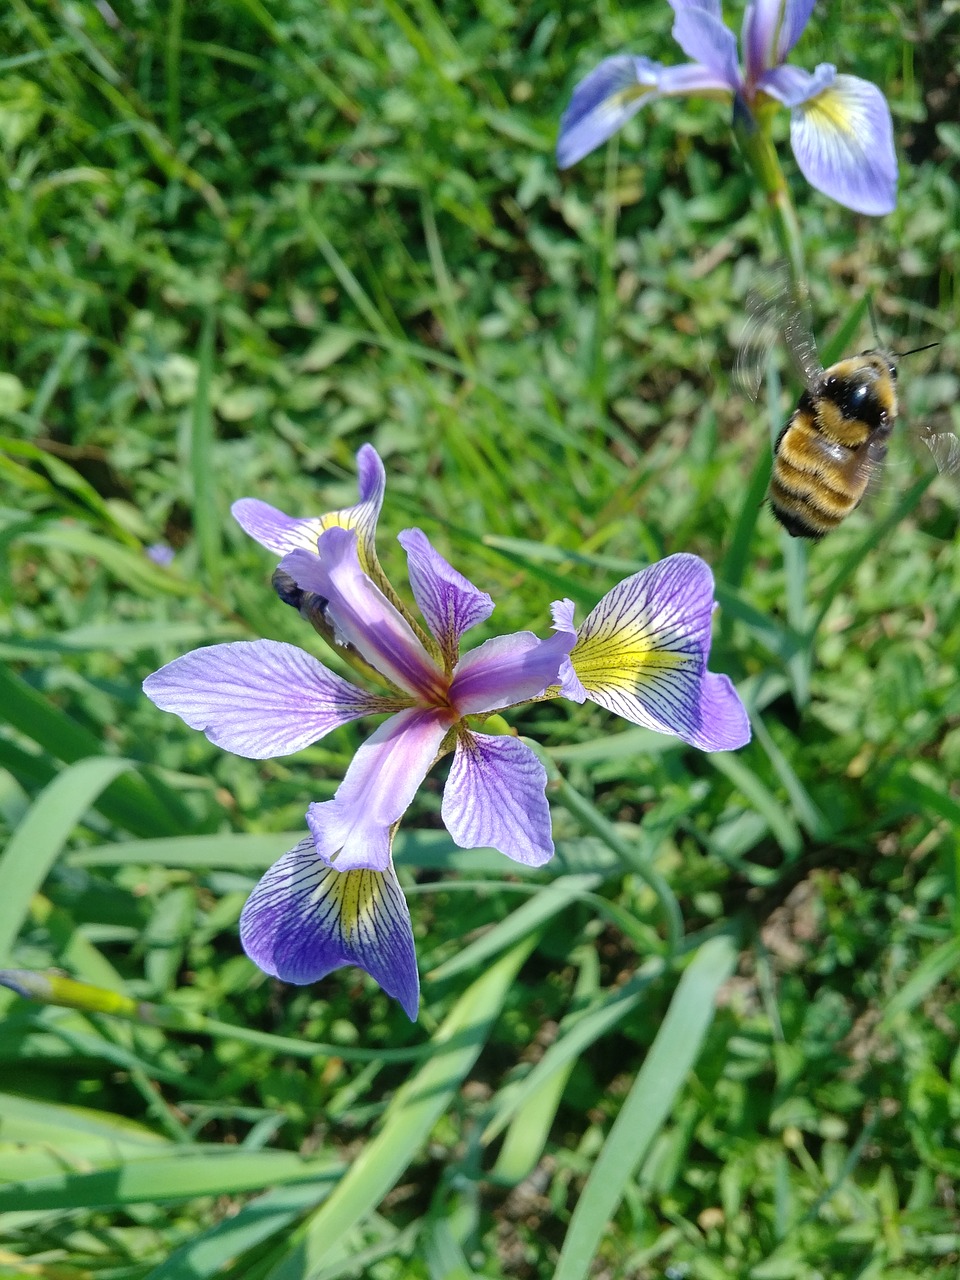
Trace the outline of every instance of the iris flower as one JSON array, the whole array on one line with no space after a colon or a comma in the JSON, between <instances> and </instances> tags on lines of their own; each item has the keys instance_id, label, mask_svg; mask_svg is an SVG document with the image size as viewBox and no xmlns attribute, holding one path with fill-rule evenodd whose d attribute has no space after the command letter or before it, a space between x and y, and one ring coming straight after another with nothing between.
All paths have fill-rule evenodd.
<instances>
[{"instance_id":1,"label":"iris flower","mask_svg":"<svg viewBox=\"0 0 960 1280\"><path fill-rule=\"evenodd\" d=\"M695 94L733 99L736 110L762 122L778 104L791 109L791 146L801 172L811 185L852 210L875 215L890 213L896 202L897 170L889 108L880 88L858 77L838 73L833 65L822 62L812 73L784 62L810 20L815 0L755 0L747 5L741 35L743 65L739 64L736 35L722 22L720 0L669 0L675 13L672 37L693 62L668 67L641 56L619 55L605 59L577 85L560 125L557 155L560 168L570 167L610 137L643 106L662 97Z\"/></svg>"},{"instance_id":2,"label":"iris flower","mask_svg":"<svg viewBox=\"0 0 960 1280\"><path fill-rule=\"evenodd\" d=\"M395 829L434 760L454 750L440 813L454 841L463 848L493 847L519 862L538 867L553 855L545 770L531 749L516 737L479 732L473 725L498 710L536 698L558 682L560 667L576 637L559 632L542 641L528 631L495 637L460 657L462 635L492 614L494 601L451 567L418 528L399 534L407 556L411 587L428 633L381 588L373 540L383 489L383 467L373 448L360 450L361 504L318 520L295 520L255 499L235 504L234 513L245 529L274 551L285 552L279 571L288 594L294 582L299 607L331 630L335 645L380 677L385 689L373 693L349 683L299 647L268 640L219 644L193 651L161 668L143 683L147 696L225 749L259 760L298 751L339 726L366 714L392 713L360 747L333 799L308 806L310 836L281 858L258 883L241 916L241 940L248 954L261 969L290 983L312 983L345 963L359 964L415 1018L420 988L409 915L391 860Z\"/></svg>"},{"instance_id":3,"label":"iris flower","mask_svg":"<svg viewBox=\"0 0 960 1280\"><path fill-rule=\"evenodd\" d=\"M385 486L384 466L370 445L359 452L360 503L315 519L295 519L259 500L243 499L232 510L244 530L282 558L273 579L284 601L296 607L349 663L380 686L373 692L347 681L295 646L266 639L219 644L189 652L148 677L143 689L154 702L232 753L260 760L295 752L359 716L390 713L358 750L333 798L307 808L309 835L281 858L257 884L240 917L241 942L262 970L287 982L308 984L349 963L365 969L414 1019L418 1009L419 983L410 916L392 864L395 828L434 761L453 751L440 814L454 842L464 848L493 847L520 863L539 867L554 854L544 769L531 748L515 736L479 731L486 718L500 710L540 698L591 699L629 720L677 736L704 750L731 750L750 739L746 713L727 677L707 672L714 584L708 567L694 555L675 555L627 579L609 592L577 631L570 600L554 604L554 633L543 641L528 631L498 636L460 656L462 636L493 613L493 600L450 566L418 528L399 534L421 623L389 584L376 557L375 532Z\"/></svg>"}]
</instances>

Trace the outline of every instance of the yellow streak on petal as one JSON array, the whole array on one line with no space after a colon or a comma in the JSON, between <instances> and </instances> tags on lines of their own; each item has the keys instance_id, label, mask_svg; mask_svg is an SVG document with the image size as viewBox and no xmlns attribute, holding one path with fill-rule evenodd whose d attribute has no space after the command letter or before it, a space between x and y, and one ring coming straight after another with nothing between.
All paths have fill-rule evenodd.
<instances>
[{"instance_id":1,"label":"yellow streak on petal","mask_svg":"<svg viewBox=\"0 0 960 1280\"><path fill-rule=\"evenodd\" d=\"M834 86L829 86L820 93L800 105L800 110L811 119L812 124L821 131L834 130L852 138L858 137L863 131L862 122L856 109L856 104L846 95Z\"/></svg>"},{"instance_id":2,"label":"yellow streak on petal","mask_svg":"<svg viewBox=\"0 0 960 1280\"><path fill-rule=\"evenodd\" d=\"M359 869L340 873L330 879L327 895L335 902L342 936L346 942L353 942L364 925L368 936L377 932L378 908L382 901L383 873L368 869Z\"/></svg>"},{"instance_id":3,"label":"yellow streak on petal","mask_svg":"<svg viewBox=\"0 0 960 1280\"><path fill-rule=\"evenodd\" d=\"M643 623L639 621L616 627L601 628L577 642L570 656L576 674L587 691L592 692L605 688L632 689L655 678L658 674L695 665L698 660L695 654L671 651L657 647Z\"/></svg>"}]
</instances>

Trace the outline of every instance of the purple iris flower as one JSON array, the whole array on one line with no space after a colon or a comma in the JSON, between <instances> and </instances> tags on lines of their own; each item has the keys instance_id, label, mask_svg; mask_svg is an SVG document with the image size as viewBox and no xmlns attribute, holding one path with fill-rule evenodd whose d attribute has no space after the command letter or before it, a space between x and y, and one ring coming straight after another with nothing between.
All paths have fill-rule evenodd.
<instances>
[{"instance_id":1,"label":"purple iris flower","mask_svg":"<svg viewBox=\"0 0 960 1280\"><path fill-rule=\"evenodd\" d=\"M552 606L557 630L577 638L561 674L561 695L579 703L589 699L629 721L660 732L673 734L703 751L733 750L746 744L752 737L747 713L728 676L707 671L711 640L711 621L715 606L713 577L707 564L693 554L674 554L615 585L575 631L572 602L567 599Z\"/></svg>"},{"instance_id":2,"label":"purple iris flower","mask_svg":"<svg viewBox=\"0 0 960 1280\"><path fill-rule=\"evenodd\" d=\"M369 445L359 452L361 503L317 520L296 520L255 499L235 504L234 513L248 533L284 556L278 571L330 630L335 644L379 676L385 690L371 693L344 680L294 645L266 640L212 645L178 658L147 678L143 689L153 701L231 752L259 760L298 751L339 726L366 714L392 713L360 747L333 799L308 806L310 836L281 858L258 883L240 916L241 943L260 968L288 982L309 984L348 962L361 966L415 1019L420 985L409 914L391 862L395 829L433 762L452 748L453 757L440 812L453 840L463 848L493 847L519 862L538 867L553 855L545 771L532 750L516 737L478 732L475 724L496 711L537 697L559 683L561 666L576 637L559 631L543 641L527 631L496 637L460 657L460 638L494 611L493 600L452 568L418 528L398 535L407 555L410 585L428 632L384 588L372 544L384 486L383 464Z\"/></svg>"},{"instance_id":3,"label":"purple iris flower","mask_svg":"<svg viewBox=\"0 0 960 1280\"><path fill-rule=\"evenodd\" d=\"M784 62L810 20L815 0L755 0L746 7L741 37L743 65L739 65L736 36L722 22L720 0L669 0L675 13L672 36L693 62L669 68L642 56L622 55L607 58L578 84L561 122L557 151L558 166L568 168L605 141L643 106L661 97L694 94L732 98L755 119L763 119L777 103L791 109L790 141L799 167L809 184L854 211L876 215L889 213L896 204L897 168L889 108L880 89L861 78L837 73L835 66L823 62L812 73Z\"/></svg>"}]
</instances>

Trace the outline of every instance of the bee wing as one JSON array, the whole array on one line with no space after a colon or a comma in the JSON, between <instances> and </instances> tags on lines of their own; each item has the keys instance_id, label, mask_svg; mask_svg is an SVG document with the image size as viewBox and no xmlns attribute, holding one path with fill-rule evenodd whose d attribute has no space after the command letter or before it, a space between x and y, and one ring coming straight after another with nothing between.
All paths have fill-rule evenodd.
<instances>
[{"instance_id":1,"label":"bee wing","mask_svg":"<svg viewBox=\"0 0 960 1280\"><path fill-rule=\"evenodd\" d=\"M938 433L931 431L920 435L924 442L930 450L941 473L953 475L960 471L960 438L950 432Z\"/></svg>"},{"instance_id":2,"label":"bee wing","mask_svg":"<svg viewBox=\"0 0 960 1280\"><path fill-rule=\"evenodd\" d=\"M785 267L781 267L774 274L770 291L751 291L746 300L747 315L741 334L734 369L735 382L753 399L757 399L766 362L773 345L781 339L785 343L795 372L808 390L813 390L822 371L814 338L807 318L808 310L805 298L800 297L789 281Z\"/></svg>"}]
</instances>

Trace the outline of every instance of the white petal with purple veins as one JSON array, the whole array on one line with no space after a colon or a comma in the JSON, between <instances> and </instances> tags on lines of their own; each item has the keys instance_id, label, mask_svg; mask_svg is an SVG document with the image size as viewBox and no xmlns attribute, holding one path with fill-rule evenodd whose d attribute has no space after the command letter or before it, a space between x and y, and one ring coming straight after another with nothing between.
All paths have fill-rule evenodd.
<instances>
[{"instance_id":1,"label":"white petal with purple veins","mask_svg":"<svg viewBox=\"0 0 960 1280\"><path fill-rule=\"evenodd\" d=\"M827 86L797 102L791 113L791 143L799 168L810 184L846 207L865 214L882 215L891 212L896 206L898 172L890 112L883 93L874 85L857 77L837 74Z\"/></svg>"},{"instance_id":2,"label":"white petal with purple veins","mask_svg":"<svg viewBox=\"0 0 960 1280\"><path fill-rule=\"evenodd\" d=\"M316 982L343 965L356 965L371 975L389 995L398 1000L411 1021L416 1019L419 1001L419 980L409 911L391 863L383 871L363 870L339 872L325 865L316 854L312 839L306 838L284 856L262 877L245 906L240 919L240 941L251 960L267 973L289 983L302 984Z\"/></svg>"},{"instance_id":3,"label":"white petal with purple veins","mask_svg":"<svg viewBox=\"0 0 960 1280\"><path fill-rule=\"evenodd\" d=\"M549 809L545 794L547 774L533 751L517 738L464 732L460 736L444 792L441 816L454 841L463 848L492 847L518 862L532 866L541 866L554 854Z\"/></svg>"},{"instance_id":4,"label":"white petal with purple veins","mask_svg":"<svg viewBox=\"0 0 960 1280\"><path fill-rule=\"evenodd\" d=\"M556 633L543 641L528 631L492 638L463 657L455 669L450 688L450 698L460 715L475 714L495 710L539 696L549 687L558 683L560 668L575 639L570 632Z\"/></svg>"},{"instance_id":5,"label":"white petal with purple veins","mask_svg":"<svg viewBox=\"0 0 960 1280\"><path fill-rule=\"evenodd\" d=\"M333 800L309 805L306 821L313 835L317 853L326 862L341 871L362 868L384 871L389 864L393 825L401 819L429 769L453 720L452 713L410 707L389 718L357 751Z\"/></svg>"},{"instance_id":6,"label":"white petal with purple veins","mask_svg":"<svg viewBox=\"0 0 960 1280\"><path fill-rule=\"evenodd\" d=\"M339 642L353 645L370 664L400 688L428 702L442 701L446 693L445 679L406 619L362 569L358 559L356 534L352 531L332 527L323 533L318 543L321 555L313 556L303 551L295 551L283 559L280 568L291 576L301 589L316 593L326 601L325 616L332 621Z\"/></svg>"},{"instance_id":7,"label":"white petal with purple veins","mask_svg":"<svg viewBox=\"0 0 960 1280\"><path fill-rule=\"evenodd\" d=\"M415 528L400 532L398 540L407 554L410 583L417 605L451 666L456 659L460 640L465 632L490 616L494 608L493 600L452 567L432 546L423 531Z\"/></svg>"},{"instance_id":8,"label":"white petal with purple veins","mask_svg":"<svg viewBox=\"0 0 960 1280\"><path fill-rule=\"evenodd\" d=\"M672 733L703 749L741 745L749 740L749 726L737 695L725 677L707 674L714 581L707 565L696 556L678 553L616 585L585 620L569 660L585 696L626 719L658 731Z\"/></svg>"},{"instance_id":9,"label":"white petal with purple veins","mask_svg":"<svg viewBox=\"0 0 960 1280\"><path fill-rule=\"evenodd\" d=\"M285 643L261 640L226 643L195 650L167 664L144 680L143 690L161 709L177 713L191 727L203 731L212 743L247 758L262 759L289 754L312 744L334 728L369 713L389 709L389 700L371 695L345 681L304 651Z\"/></svg>"}]
</instances>

